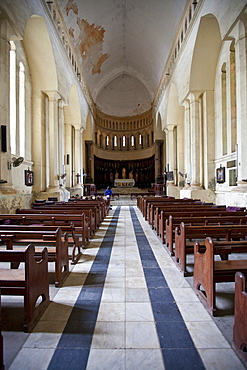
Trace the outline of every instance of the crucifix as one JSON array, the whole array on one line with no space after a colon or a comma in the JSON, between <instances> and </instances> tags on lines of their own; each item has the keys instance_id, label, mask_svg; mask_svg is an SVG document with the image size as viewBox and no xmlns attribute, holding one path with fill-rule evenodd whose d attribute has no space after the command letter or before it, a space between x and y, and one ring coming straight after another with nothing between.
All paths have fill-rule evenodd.
<instances>
[{"instance_id":1,"label":"crucifix","mask_svg":"<svg viewBox=\"0 0 247 370\"><path fill-rule=\"evenodd\" d=\"M78 172L75 176L77 179L77 184L79 184L79 179L81 176Z\"/></svg>"}]
</instances>

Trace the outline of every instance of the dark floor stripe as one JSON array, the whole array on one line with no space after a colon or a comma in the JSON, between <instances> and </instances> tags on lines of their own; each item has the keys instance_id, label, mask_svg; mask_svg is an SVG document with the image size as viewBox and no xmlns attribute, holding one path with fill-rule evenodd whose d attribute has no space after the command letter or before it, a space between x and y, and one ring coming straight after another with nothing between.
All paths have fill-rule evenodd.
<instances>
[{"instance_id":1,"label":"dark floor stripe","mask_svg":"<svg viewBox=\"0 0 247 370\"><path fill-rule=\"evenodd\" d=\"M158 264L133 207L130 207L130 211L143 268L152 307L158 335L163 356L164 363L167 370L189 370L193 369L200 370L205 369L199 353L195 347L188 330L185 324L172 294L169 288L166 280Z\"/></svg>"},{"instance_id":2,"label":"dark floor stripe","mask_svg":"<svg viewBox=\"0 0 247 370\"><path fill-rule=\"evenodd\" d=\"M92 339L104 286L108 266L112 249L115 234L120 211L120 207L117 207L94 261L72 311L62 335L52 358L48 369L53 370L57 369L61 370L66 369L81 370L86 369Z\"/></svg>"}]
</instances>

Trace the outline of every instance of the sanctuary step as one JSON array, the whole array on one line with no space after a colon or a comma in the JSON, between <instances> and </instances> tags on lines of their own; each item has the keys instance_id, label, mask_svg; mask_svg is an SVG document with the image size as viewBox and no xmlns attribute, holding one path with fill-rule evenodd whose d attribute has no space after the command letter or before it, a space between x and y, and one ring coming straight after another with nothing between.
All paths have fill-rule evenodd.
<instances>
[{"instance_id":1,"label":"sanctuary step","mask_svg":"<svg viewBox=\"0 0 247 370\"><path fill-rule=\"evenodd\" d=\"M120 195L123 194L128 194L130 195L132 193L148 193L148 189L142 189L135 187L113 187L112 189L113 191L113 195L115 191L115 193L119 193Z\"/></svg>"}]
</instances>

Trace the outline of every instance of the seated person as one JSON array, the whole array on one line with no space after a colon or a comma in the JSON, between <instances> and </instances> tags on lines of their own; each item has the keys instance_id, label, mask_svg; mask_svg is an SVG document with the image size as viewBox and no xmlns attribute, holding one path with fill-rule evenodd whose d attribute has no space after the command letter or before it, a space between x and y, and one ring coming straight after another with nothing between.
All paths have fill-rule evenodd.
<instances>
[{"instance_id":1,"label":"seated person","mask_svg":"<svg viewBox=\"0 0 247 370\"><path fill-rule=\"evenodd\" d=\"M112 187L108 186L104 193L104 195L108 198L106 199L111 199L113 193L111 188Z\"/></svg>"}]
</instances>

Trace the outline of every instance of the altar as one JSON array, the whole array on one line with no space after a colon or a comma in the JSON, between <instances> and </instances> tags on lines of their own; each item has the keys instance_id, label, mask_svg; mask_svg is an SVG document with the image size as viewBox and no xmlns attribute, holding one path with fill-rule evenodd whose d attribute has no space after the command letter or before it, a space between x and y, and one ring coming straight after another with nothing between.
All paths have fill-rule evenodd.
<instances>
[{"instance_id":1,"label":"altar","mask_svg":"<svg viewBox=\"0 0 247 370\"><path fill-rule=\"evenodd\" d=\"M117 187L134 187L135 183L135 180L133 179L115 179L114 182L114 186Z\"/></svg>"}]
</instances>

